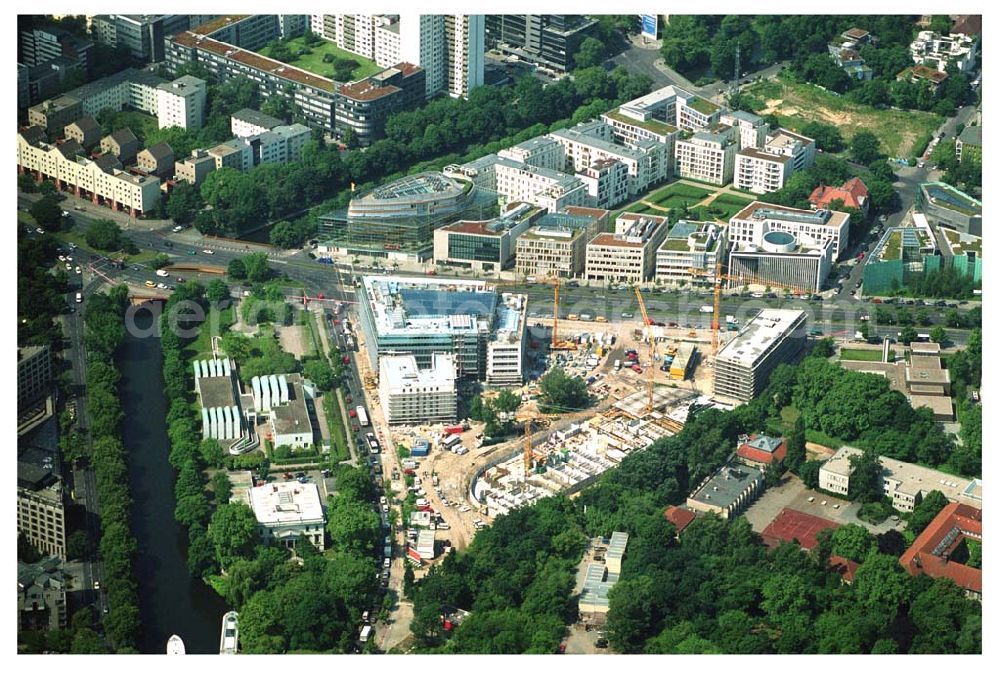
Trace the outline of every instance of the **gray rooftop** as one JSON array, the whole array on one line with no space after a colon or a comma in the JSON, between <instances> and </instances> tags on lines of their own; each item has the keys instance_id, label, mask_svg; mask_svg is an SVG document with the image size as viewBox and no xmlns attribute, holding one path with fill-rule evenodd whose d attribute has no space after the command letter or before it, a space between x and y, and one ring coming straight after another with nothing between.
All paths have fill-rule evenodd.
<instances>
[{"instance_id":1,"label":"gray rooftop","mask_svg":"<svg viewBox=\"0 0 1000 674\"><path fill-rule=\"evenodd\" d=\"M745 325L735 338L724 346L717 355L717 361L735 362L746 367L752 367L765 353L769 352L775 341L788 335L792 326L805 316L805 312L797 310L775 309L768 308L761 311Z\"/></svg>"},{"instance_id":2,"label":"gray rooftop","mask_svg":"<svg viewBox=\"0 0 1000 674\"><path fill-rule=\"evenodd\" d=\"M561 129L551 133L550 136L555 137L562 138L594 148L601 150L609 154L625 157L636 160L640 160L646 154L638 150L619 145L592 135L570 128L572 129Z\"/></svg>"},{"instance_id":3,"label":"gray rooftop","mask_svg":"<svg viewBox=\"0 0 1000 674\"><path fill-rule=\"evenodd\" d=\"M979 146L982 146L982 126L971 126L965 128L959 136L959 140L964 144Z\"/></svg>"},{"instance_id":4,"label":"gray rooftop","mask_svg":"<svg viewBox=\"0 0 1000 674\"><path fill-rule=\"evenodd\" d=\"M167 82L163 78L144 70L137 70L133 68L128 68L120 72L81 86L67 93L67 95L83 100L99 94L108 89L127 81L146 85L152 87L156 87Z\"/></svg>"},{"instance_id":5,"label":"gray rooftop","mask_svg":"<svg viewBox=\"0 0 1000 674\"><path fill-rule=\"evenodd\" d=\"M276 118L261 112L248 108L244 108L232 114L232 118L252 124L256 126L272 129L278 126L284 126L286 123L282 120Z\"/></svg>"},{"instance_id":6,"label":"gray rooftop","mask_svg":"<svg viewBox=\"0 0 1000 674\"><path fill-rule=\"evenodd\" d=\"M231 376L218 376L214 377L200 377L197 382L201 396L201 407L210 409L217 407L230 407L236 404L233 382Z\"/></svg>"},{"instance_id":7,"label":"gray rooftop","mask_svg":"<svg viewBox=\"0 0 1000 674\"><path fill-rule=\"evenodd\" d=\"M762 472L755 468L738 463L730 460L698 488L690 497L694 501L722 508L728 507L753 483L762 477Z\"/></svg>"}]
</instances>

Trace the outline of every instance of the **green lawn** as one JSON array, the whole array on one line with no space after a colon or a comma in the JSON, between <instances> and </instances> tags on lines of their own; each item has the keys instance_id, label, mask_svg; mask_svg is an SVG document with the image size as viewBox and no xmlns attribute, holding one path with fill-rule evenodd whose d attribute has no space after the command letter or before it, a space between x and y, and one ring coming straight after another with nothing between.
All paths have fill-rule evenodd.
<instances>
[{"instance_id":1,"label":"green lawn","mask_svg":"<svg viewBox=\"0 0 1000 674\"><path fill-rule=\"evenodd\" d=\"M376 63L362 56L340 49L332 43L324 40L310 47L306 47L302 37L288 41L288 46L293 55L302 49L309 49L311 53L300 56L289 62L289 64L323 77L334 79L334 70L333 63L323 63L323 58L327 53L336 59L350 59L356 61L359 65L353 70L350 81L360 80L383 70ZM258 52L265 56L270 56L270 50L266 47Z\"/></svg>"},{"instance_id":2,"label":"green lawn","mask_svg":"<svg viewBox=\"0 0 1000 674\"><path fill-rule=\"evenodd\" d=\"M839 439L811 429L806 429L806 441L824 446L835 450L847 444L843 441Z\"/></svg>"},{"instance_id":3,"label":"green lawn","mask_svg":"<svg viewBox=\"0 0 1000 674\"><path fill-rule=\"evenodd\" d=\"M881 362L882 358L882 349L840 349L840 360L864 361L877 362ZM890 348L889 355L889 361L892 362L895 360L895 351Z\"/></svg>"},{"instance_id":4,"label":"green lawn","mask_svg":"<svg viewBox=\"0 0 1000 674\"><path fill-rule=\"evenodd\" d=\"M883 149L890 157L906 157L911 155L917 143L928 133L933 133L945 119L930 112L883 109L857 104L810 84L795 82L791 76L783 75L776 81L763 81L745 89L759 104L758 114L775 113L783 127L796 131L807 122L816 121L837 126L848 143L859 130L870 130L882 141Z\"/></svg>"},{"instance_id":5,"label":"green lawn","mask_svg":"<svg viewBox=\"0 0 1000 674\"><path fill-rule=\"evenodd\" d=\"M672 207L667 201L678 198L686 200L690 203L694 203L703 199L712 194L711 190L706 189L681 183L673 183L648 196L647 200L657 204Z\"/></svg>"}]
</instances>

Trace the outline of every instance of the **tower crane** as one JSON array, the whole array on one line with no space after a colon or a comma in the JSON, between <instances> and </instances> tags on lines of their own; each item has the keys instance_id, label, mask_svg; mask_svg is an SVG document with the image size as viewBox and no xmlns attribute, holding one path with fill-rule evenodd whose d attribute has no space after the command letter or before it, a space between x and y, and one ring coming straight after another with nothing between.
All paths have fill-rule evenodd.
<instances>
[{"instance_id":1,"label":"tower crane","mask_svg":"<svg viewBox=\"0 0 1000 674\"><path fill-rule=\"evenodd\" d=\"M712 333L712 348L714 356L718 351L720 319L721 289L723 280L738 282L745 285L759 285L789 289L801 294L809 294L811 290L798 286L762 279L755 276L723 274L721 270L721 261L716 261L714 273L713 311L711 327ZM702 269L689 268L688 272L694 276L712 276L713 272Z\"/></svg>"},{"instance_id":2,"label":"tower crane","mask_svg":"<svg viewBox=\"0 0 1000 674\"><path fill-rule=\"evenodd\" d=\"M637 285L634 289L644 324L650 348L650 362L646 373L647 377L647 385L648 393L647 402L642 413L647 414L651 412L653 408L653 394L654 382L653 378L656 364L655 339L651 329L652 322L649 318L639 287Z\"/></svg>"}]
</instances>

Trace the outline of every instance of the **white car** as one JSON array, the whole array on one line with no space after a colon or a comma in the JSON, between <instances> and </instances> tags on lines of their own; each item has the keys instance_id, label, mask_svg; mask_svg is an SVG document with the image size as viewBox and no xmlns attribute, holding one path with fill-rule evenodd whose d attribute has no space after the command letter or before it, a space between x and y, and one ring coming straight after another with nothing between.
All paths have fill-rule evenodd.
<instances>
[{"instance_id":1,"label":"white car","mask_svg":"<svg viewBox=\"0 0 1000 674\"><path fill-rule=\"evenodd\" d=\"M203 249L202 252L204 254L210 255L214 255L215 254L214 251L207 249Z\"/></svg>"},{"instance_id":2,"label":"white car","mask_svg":"<svg viewBox=\"0 0 1000 674\"><path fill-rule=\"evenodd\" d=\"M388 558L384 558L383 567L385 569L389 569L391 564L391 559L387 557Z\"/></svg>"},{"instance_id":3,"label":"white car","mask_svg":"<svg viewBox=\"0 0 1000 674\"><path fill-rule=\"evenodd\" d=\"M63 255L59 255L57 259L61 262L66 262L66 257Z\"/></svg>"},{"instance_id":4,"label":"white car","mask_svg":"<svg viewBox=\"0 0 1000 674\"><path fill-rule=\"evenodd\" d=\"M183 231L184 227L181 225L177 225L171 230L175 233Z\"/></svg>"}]
</instances>

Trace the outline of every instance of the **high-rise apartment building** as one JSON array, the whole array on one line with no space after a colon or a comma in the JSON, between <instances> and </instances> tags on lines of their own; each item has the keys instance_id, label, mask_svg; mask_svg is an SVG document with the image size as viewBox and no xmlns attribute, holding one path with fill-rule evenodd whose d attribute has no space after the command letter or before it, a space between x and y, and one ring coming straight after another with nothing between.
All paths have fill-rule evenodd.
<instances>
[{"instance_id":1,"label":"high-rise apartment building","mask_svg":"<svg viewBox=\"0 0 1000 674\"><path fill-rule=\"evenodd\" d=\"M185 75L169 83L161 84L157 87L157 111L159 128L176 127L194 130L199 129L203 125L207 86L206 81L189 75Z\"/></svg>"},{"instance_id":2,"label":"high-rise apartment building","mask_svg":"<svg viewBox=\"0 0 1000 674\"><path fill-rule=\"evenodd\" d=\"M426 96L430 97L443 92L453 97L466 97L471 90L483 84L485 51L485 17L481 15L432 15L402 14L399 21L400 53L401 60L421 66L426 72Z\"/></svg>"},{"instance_id":3,"label":"high-rise apartment building","mask_svg":"<svg viewBox=\"0 0 1000 674\"><path fill-rule=\"evenodd\" d=\"M584 15L519 15L498 14L486 16L485 36L488 47L499 49L502 53L515 56L519 59L540 67L565 72L574 68L573 58L581 42L590 34L597 21Z\"/></svg>"}]
</instances>

